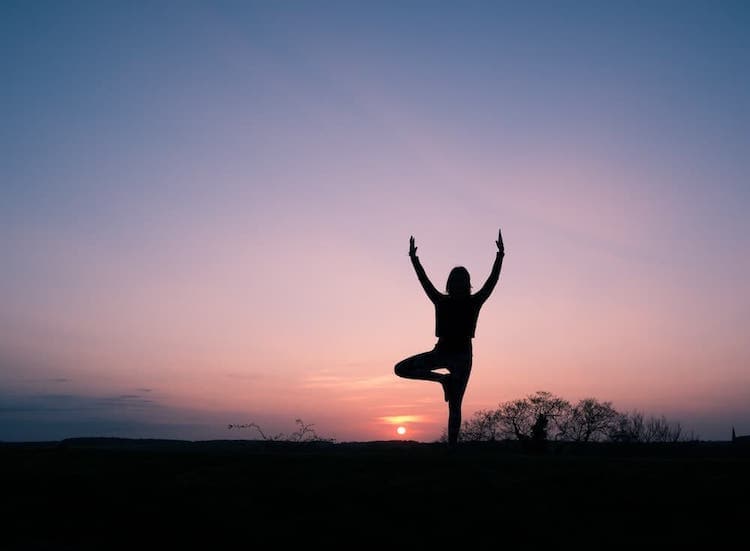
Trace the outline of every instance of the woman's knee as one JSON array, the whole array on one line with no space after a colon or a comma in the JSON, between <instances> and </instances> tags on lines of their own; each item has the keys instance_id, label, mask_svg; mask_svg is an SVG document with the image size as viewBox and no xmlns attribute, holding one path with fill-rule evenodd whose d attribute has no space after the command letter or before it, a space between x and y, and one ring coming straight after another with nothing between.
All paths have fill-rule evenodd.
<instances>
[{"instance_id":1,"label":"woman's knee","mask_svg":"<svg viewBox=\"0 0 750 551\"><path fill-rule=\"evenodd\" d=\"M416 371L417 367L416 362L413 361L413 358L407 358L397 363L394 367L394 371L397 376L404 377L408 377Z\"/></svg>"},{"instance_id":2,"label":"woman's knee","mask_svg":"<svg viewBox=\"0 0 750 551\"><path fill-rule=\"evenodd\" d=\"M394 367L394 371L397 376L404 377L409 377L417 368L417 363L414 357L409 357L397 363Z\"/></svg>"},{"instance_id":3,"label":"woman's knee","mask_svg":"<svg viewBox=\"0 0 750 551\"><path fill-rule=\"evenodd\" d=\"M408 378L414 378L415 374L421 373L432 368L433 363L431 353L424 353L406 358L399 362L394 367L394 371L396 375Z\"/></svg>"},{"instance_id":4,"label":"woman's knee","mask_svg":"<svg viewBox=\"0 0 750 551\"><path fill-rule=\"evenodd\" d=\"M394 373L398 376L403 376L403 375L405 371L405 366L406 362L405 361L401 361L394 365Z\"/></svg>"}]
</instances>

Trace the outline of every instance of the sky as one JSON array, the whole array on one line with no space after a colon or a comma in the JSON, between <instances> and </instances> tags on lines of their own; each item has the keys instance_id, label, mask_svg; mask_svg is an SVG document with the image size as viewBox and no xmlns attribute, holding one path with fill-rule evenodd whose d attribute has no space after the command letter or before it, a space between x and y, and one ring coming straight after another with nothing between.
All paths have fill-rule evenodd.
<instances>
[{"instance_id":1,"label":"sky","mask_svg":"<svg viewBox=\"0 0 750 551\"><path fill-rule=\"evenodd\" d=\"M750 216L750 10L745 2L430 2L426 1L374 2L25 2L5 0L0 12L0 440L51 440L80 436L205 439L258 437L252 429L229 429L227 425L256 423L268 434L290 434L299 418L323 437L347 442L392 439L437 440L447 424L447 411L439 384L395 377L394 363L435 346L434 310L417 281L407 255L412 234L426 272L441 290L452 266L467 266L477 290L490 273L499 227L507 249L499 284L481 312L474 342L474 366L463 406L464 417L544 389L573 402L588 397L611 402L616 409L666 417L704 439L727 440L732 430L750 435Z\"/></svg>"}]
</instances>

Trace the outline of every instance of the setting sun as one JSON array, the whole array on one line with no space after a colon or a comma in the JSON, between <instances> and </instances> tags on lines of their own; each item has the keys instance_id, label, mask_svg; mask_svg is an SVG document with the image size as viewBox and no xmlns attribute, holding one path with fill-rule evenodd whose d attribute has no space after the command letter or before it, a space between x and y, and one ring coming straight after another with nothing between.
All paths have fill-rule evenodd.
<instances>
[{"instance_id":1,"label":"setting sun","mask_svg":"<svg viewBox=\"0 0 750 551\"><path fill-rule=\"evenodd\" d=\"M404 435L406 432L406 428L403 426L399 426L396 430L399 435Z\"/></svg>"}]
</instances>

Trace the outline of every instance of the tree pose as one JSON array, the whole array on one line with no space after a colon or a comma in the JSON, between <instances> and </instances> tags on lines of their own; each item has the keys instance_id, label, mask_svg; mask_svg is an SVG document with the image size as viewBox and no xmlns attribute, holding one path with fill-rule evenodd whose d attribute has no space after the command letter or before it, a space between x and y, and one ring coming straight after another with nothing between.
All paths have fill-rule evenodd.
<instances>
[{"instance_id":1,"label":"tree pose","mask_svg":"<svg viewBox=\"0 0 750 551\"><path fill-rule=\"evenodd\" d=\"M395 374L401 377L439 382L442 386L445 400L449 407L448 430L448 443L452 448L457 444L461 423L461 405L470 375L472 363L472 343L480 309L492 292L498 280L504 256L504 246L500 230L496 242L498 250L491 272L486 282L477 293L471 294L470 274L465 267L459 266L452 269L447 280L446 294L439 292L430 281L416 254L414 236L410 237L409 255L420 283L435 307L435 334L438 340L433 350L403 359L395 367ZM448 369L448 374L435 371L442 368Z\"/></svg>"}]
</instances>

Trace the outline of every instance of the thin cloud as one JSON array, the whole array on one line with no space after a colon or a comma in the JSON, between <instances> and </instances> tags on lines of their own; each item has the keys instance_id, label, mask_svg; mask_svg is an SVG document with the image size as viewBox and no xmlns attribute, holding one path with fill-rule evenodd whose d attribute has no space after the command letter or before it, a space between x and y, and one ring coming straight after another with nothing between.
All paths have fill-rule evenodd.
<instances>
[{"instance_id":1,"label":"thin cloud","mask_svg":"<svg viewBox=\"0 0 750 551\"><path fill-rule=\"evenodd\" d=\"M156 408L161 407L152 400L137 395L89 396L70 394L37 394L33 395L5 396L0 398L0 411L7 413L26 413L31 414L56 413L69 413L74 414L84 412L118 413L125 409L142 408Z\"/></svg>"},{"instance_id":2,"label":"thin cloud","mask_svg":"<svg viewBox=\"0 0 750 551\"><path fill-rule=\"evenodd\" d=\"M392 425L395 424L406 424L404 423L417 424L422 423L430 421L426 416L422 415L397 415L395 416L383 416L375 418L382 424Z\"/></svg>"},{"instance_id":3,"label":"thin cloud","mask_svg":"<svg viewBox=\"0 0 750 551\"><path fill-rule=\"evenodd\" d=\"M230 372L225 374L226 377L235 379L248 380L254 380L262 378L263 376L262 374L253 372L254 373L244 373Z\"/></svg>"},{"instance_id":4,"label":"thin cloud","mask_svg":"<svg viewBox=\"0 0 750 551\"><path fill-rule=\"evenodd\" d=\"M356 391L366 389L371 389L384 387L393 382L393 377L389 375L385 376L367 377L347 377L335 375L318 374L309 376L303 381L302 386L305 388Z\"/></svg>"}]
</instances>

